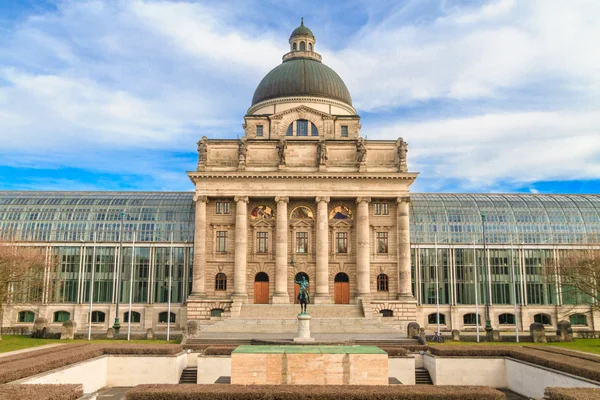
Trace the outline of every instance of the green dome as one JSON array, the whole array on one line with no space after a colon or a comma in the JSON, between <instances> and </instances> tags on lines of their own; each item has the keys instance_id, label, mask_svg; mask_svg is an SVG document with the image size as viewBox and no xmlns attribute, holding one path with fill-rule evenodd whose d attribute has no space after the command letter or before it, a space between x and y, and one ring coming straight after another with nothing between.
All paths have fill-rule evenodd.
<instances>
[{"instance_id":1,"label":"green dome","mask_svg":"<svg viewBox=\"0 0 600 400\"><path fill-rule=\"evenodd\" d=\"M262 80L255 91L252 102L253 105L266 100L282 97L303 96L310 96L328 98L338 100L352 106L351 96L345 84L336 72L319 61L307 58L295 58L284 62L269 72Z\"/></svg>"},{"instance_id":2,"label":"green dome","mask_svg":"<svg viewBox=\"0 0 600 400\"><path fill-rule=\"evenodd\" d=\"M314 34L312 32L308 27L304 26L304 20L302 17L301 21L301 25L294 30L291 35L290 38L297 35L307 35L314 38Z\"/></svg>"}]
</instances>

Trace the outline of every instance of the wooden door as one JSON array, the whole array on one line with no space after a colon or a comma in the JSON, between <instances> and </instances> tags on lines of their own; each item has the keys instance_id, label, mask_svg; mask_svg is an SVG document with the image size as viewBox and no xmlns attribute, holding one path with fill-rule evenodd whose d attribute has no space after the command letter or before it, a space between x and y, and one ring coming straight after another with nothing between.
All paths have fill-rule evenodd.
<instances>
[{"instance_id":1,"label":"wooden door","mask_svg":"<svg viewBox=\"0 0 600 400\"><path fill-rule=\"evenodd\" d=\"M255 282L254 285L254 304L268 304L269 302L269 282Z\"/></svg>"},{"instance_id":2,"label":"wooden door","mask_svg":"<svg viewBox=\"0 0 600 400\"><path fill-rule=\"evenodd\" d=\"M334 285L334 300L335 304L349 304L349 283L347 282L335 282Z\"/></svg>"}]
</instances>

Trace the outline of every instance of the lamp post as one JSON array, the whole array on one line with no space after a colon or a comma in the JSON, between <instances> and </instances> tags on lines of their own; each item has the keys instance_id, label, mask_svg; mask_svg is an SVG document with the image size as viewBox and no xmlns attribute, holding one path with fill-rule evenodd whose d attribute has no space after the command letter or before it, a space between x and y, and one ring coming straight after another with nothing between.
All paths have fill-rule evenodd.
<instances>
[{"instance_id":1,"label":"lamp post","mask_svg":"<svg viewBox=\"0 0 600 400\"><path fill-rule=\"evenodd\" d=\"M487 338L491 338L492 332L493 329L491 325L490 314L490 300L489 277L488 271L489 267L489 259L486 247L486 241L485 214L482 213L481 216L482 220L483 234L483 246L485 261L484 273L486 293L485 312L486 324L485 329Z\"/></svg>"},{"instance_id":2,"label":"lamp post","mask_svg":"<svg viewBox=\"0 0 600 400\"><path fill-rule=\"evenodd\" d=\"M119 309L120 297L121 275L121 267L123 259L123 242L122 238L123 232L123 222L125 214L124 209L121 214L121 219L119 235L119 259L117 265L116 288L116 311L115 320L113 326L115 333L118 334L121 326L119 320Z\"/></svg>"}]
</instances>

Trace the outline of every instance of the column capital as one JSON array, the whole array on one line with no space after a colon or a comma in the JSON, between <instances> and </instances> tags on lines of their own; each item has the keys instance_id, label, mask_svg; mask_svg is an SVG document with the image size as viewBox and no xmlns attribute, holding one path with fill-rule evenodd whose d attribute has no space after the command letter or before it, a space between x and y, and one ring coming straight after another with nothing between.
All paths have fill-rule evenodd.
<instances>
[{"instance_id":1,"label":"column capital","mask_svg":"<svg viewBox=\"0 0 600 400\"><path fill-rule=\"evenodd\" d=\"M317 203L323 202L328 203L330 202L330 197L326 196L319 196L315 199Z\"/></svg>"},{"instance_id":2,"label":"column capital","mask_svg":"<svg viewBox=\"0 0 600 400\"><path fill-rule=\"evenodd\" d=\"M235 195L234 200L236 203L241 202L249 203L249 197L247 196L236 196Z\"/></svg>"},{"instance_id":3,"label":"column capital","mask_svg":"<svg viewBox=\"0 0 600 400\"><path fill-rule=\"evenodd\" d=\"M193 197L194 202L201 202L208 203L208 196L204 196L196 194Z\"/></svg>"},{"instance_id":4,"label":"column capital","mask_svg":"<svg viewBox=\"0 0 600 400\"><path fill-rule=\"evenodd\" d=\"M403 203L410 203L410 196L401 196L396 199L396 201L398 204Z\"/></svg>"},{"instance_id":5,"label":"column capital","mask_svg":"<svg viewBox=\"0 0 600 400\"><path fill-rule=\"evenodd\" d=\"M371 201L371 197L357 197L356 202L359 203L363 202L370 203Z\"/></svg>"},{"instance_id":6,"label":"column capital","mask_svg":"<svg viewBox=\"0 0 600 400\"><path fill-rule=\"evenodd\" d=\"M289 197L277 196L275 198L275 202L278 203L280 202L289 203Z\"/></svg>"}]
</instances>

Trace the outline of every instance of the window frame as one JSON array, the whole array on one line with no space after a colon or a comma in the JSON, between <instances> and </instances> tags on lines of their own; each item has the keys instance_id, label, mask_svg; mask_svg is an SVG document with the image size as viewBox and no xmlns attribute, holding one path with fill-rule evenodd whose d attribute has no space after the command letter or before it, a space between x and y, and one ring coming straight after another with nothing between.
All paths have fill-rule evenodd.
<instances>
[{"instance_id":1,"label":"window frame","mask_svg":"<svg viewBox=\"0 0 600 400\"><path fill-rule=\"evenodd\" d=\"M216 274L215 279L215 291L226 291L227 289L227 276L224 272L220 272Z\"/></svg>"},{"instance_id":2,"label":"window frame","mask_svg":"<svg viewBox=\"0 0 600 400\"><path fill-rule=\"evenodd\" d=\"M256 137L264 137L264 125L256 125Z\"/></svg>"},{"instance_id":3,"label":"window frame","mask_svg":"<svg viewBox=\"0 0 600 400\"><path fill-rule=\"evenodd\" d=\"M106 313L102 311L97 310L93 310L95 311L92 311L91 319L91 323L94 324L100 324L105 323L106 319ZM96 320L95 316L99 316L102 315L101 321Z\"/></svg>"},{"instance_id":4,"label":"window frame","mask_svg":"<svg viewBox=\"0 0 600 400\"><path fill-rule=\"evenodd\" d=\"M335 232L335 236L336 254L347 254L349 253L348 249L348 245L349 233L346 231L337 231L339 232ZM342 244L343 242L344 247L344 251L340 251L340 244Z\"/></svg>"},{"instance_id":5,"label":"window frame","mask_svg":"<svg viewBox=\"0 0 600 400\"><path fill-rule=\"evenodd\" d=\"M389 254L389 241L388 243L389 236L387 231L379 231L377 232L376 233L376 250L377 254ZM384 247L381 246L383 245Z\"/></svg>"},{"instance_id":6,"label":"window frame","mask_svg":"<svg viewBox=\"0 0 600 400\"><path fill-rule=\"evenodd\" d=\"M374 208L373 215L376 216L388 216L389 214L389 203L385 202L376 202L378 203L374 203Z\"/></svg>"},{"instance_id":7,"label":"window frame","mask_svg":"<svg viewBox=\"0 0 600 400\"><path fill-rule=\"evenodd\" d=\"M309 252L309 233L305 231L299 231L295 232L295 253L298 254L308 254ZM299 251L300 249L304 249L306 251Z\"/></svg>"},{"instance_id":8,"label":"window frame","mask_svg":"<svg viewBox=\"0 0 600 400\"><path fill-rule=\"evenodd\" d=\"M382 273L377 276L376 282L377 286L377 292L389 292L389 278L387 274Z\"/></svg>"},{"instance_id":9,"label":"window frame","mask_svg":"<svg viewBox=\"0 0 600 400\"><path fill-rule=\"evenodd\" d=\"M176 318L177 320L176 313L172 312L170 312L170 316L168 311L163 311L158 313L158 321L156 321L160 324L167 324L167 322L170 322L172 324L176 323ZM167 315L168 319L170 319L170 321L165 320L161 321L161 317L165 315Z\"/></svg>"},{"instance_id":10,"label":"window frame","mask_svg":"<svg viewBox=\"0 0 600 400\"><path fill-rule=\"evenodd\" d=\"M231 213L230 201L217 201L215 207L215 214L220 215L230 215Z\"/></svg>"},{"instance_id":11,"label":"window frame","mask_svg":"<svg viewBox=\"0 0 600 400\"><path fill-rule=\"evenodd\" d=\"M141 323L141 313L136 311L131 311L131 314L133 317L131 322L132 324ZM129 319L130 315L129 316L129 311L126 311L123 315L123 322L125 323L129 323ZM136 315L138 319L139 320L135 321L136 317Z\"/></svg>"},{"instance_id":12,"label":"window frame","mask_svg":"<svg viewBox=\"0 0 600 400\"><path fill-rule=\"evenodd\" d=\"M35 321L35 314L33 311L27 310L23 310L18 313L18 323L34 323ZM27 316L33 315L33 319L30 321L25 320L28 318L23 318L23 321L22 318L20 317L28 315Z\"/></svg>"},{"instance_id":13,"label":"window frame","mask_svg":"<svg viewBox=\"0 0 600 400\"><path fill-rule=\"evenodd\" d=\"M437 313L429 313L427 317L427 324L430 325L437 325L436 318L437 320ZM439 313L440 326L441 325L446 325L445 316L445 314L441 313Z\"/></svg>"},{"instance_id":14,"label":"window frame","mask_svg":"<svg viewBox=\"0 0 600 400\"><path fill-rule=\"evenodd\" d=\"M227 253L228 245L228 231L226 230L224 231L216 231L215 242L215 251L218 253Z\"/></svg>"},{"instance_id":15,"label":"window frame","mask_svg":"<svg viewBox=\"0 0 600 400\"><path fill-rule=\"evenodd\" d=\"M267 231L260 231L256 232L256 253L259 254L268 254L269 250L269 236Z\"/></svg>"},{"instance_id":16,"label":"window frame","mask_svg":"<svg viewBox=\"0 0 600 400\"><path fill-rule=\"evenodd\" d=\"M341 125L340 128L341 128L340 132L340 136L343 137L349 137L349 134L348 125Z\"/></svg>"}]
</instances>

